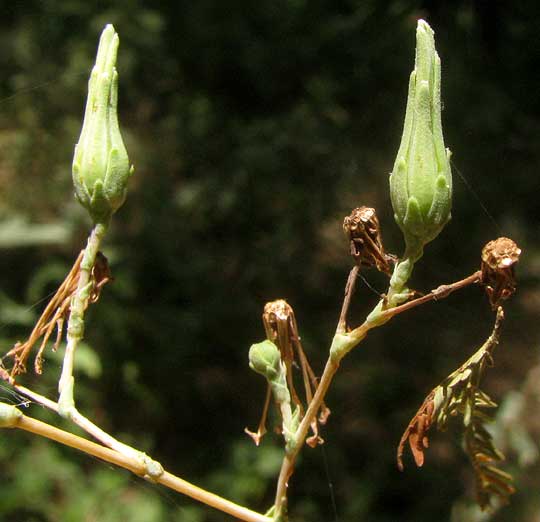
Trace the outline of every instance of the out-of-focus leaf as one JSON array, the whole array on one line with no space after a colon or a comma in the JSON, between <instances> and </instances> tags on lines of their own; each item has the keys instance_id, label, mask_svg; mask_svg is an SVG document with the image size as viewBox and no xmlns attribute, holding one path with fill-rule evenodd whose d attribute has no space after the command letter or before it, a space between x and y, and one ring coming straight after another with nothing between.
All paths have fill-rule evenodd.
<instances>
[{"instance_id":1,"label":"out-of-focus leaf","mask_svg":"<svg viewBox=\"0 0 540 522\"><path fill-rule=\"evenodd\" d=\"M71 238L72 231L70 226L64 222L37 224L30 223L21 216L14 216L0 222L0 249L17 248L21 247L51 245L67 244Z\"/></svg>"}]
</instances>

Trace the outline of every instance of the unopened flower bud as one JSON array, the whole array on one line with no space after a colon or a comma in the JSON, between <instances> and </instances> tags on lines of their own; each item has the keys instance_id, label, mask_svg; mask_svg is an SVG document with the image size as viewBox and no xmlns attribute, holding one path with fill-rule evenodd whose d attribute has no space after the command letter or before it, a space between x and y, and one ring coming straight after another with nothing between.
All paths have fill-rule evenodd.
<instances>
[{"instance_id":1,"label":"unopened flower bud","mask_svg":"<svg viewBox=\"0 0 540 522\"><path fill-rule=\"evenodd\" d=\"M249 354L249 364L251 369L265 377L269 381L274 381L280 375L281 362L281 358L279 350L275 344L268 340L266 340L260 343L254 344L250 347Z\"/></svg>"},{"instance_id":2,"label":"unopened flower bud","mask_svg":"<svg viewBox=\"0 0 540 522\"><path fill-rule=\"evenodd\" d=\"M89 212L95 223L107 222L110 217L124 202L128 180L133 171L120 133L117 115L118 74L115 67L119 40L113 26L109 24L105 28L100 38L96 61L89 80L88 95L81 134L75 149L72 171L76 197Z\"/></svg>"},{"instance_id":3,"label":"unopened flower bud","mask_svg":"<svg viewBox=\"0 0 540 522\"><path fill-rule=\"evenodd\" d=\"M435 48L433 31L425 21L419 19L416 36L417 40L415 67L411 74L403 134L401 142L390 179L390 190L395 219L403 232L410 256L414 258L421 258L423 246L435 238L450 219L452 186L450 163L450 151L445 149L441 121L440 80L440 60Z\"/></svg>"}]
</instances>

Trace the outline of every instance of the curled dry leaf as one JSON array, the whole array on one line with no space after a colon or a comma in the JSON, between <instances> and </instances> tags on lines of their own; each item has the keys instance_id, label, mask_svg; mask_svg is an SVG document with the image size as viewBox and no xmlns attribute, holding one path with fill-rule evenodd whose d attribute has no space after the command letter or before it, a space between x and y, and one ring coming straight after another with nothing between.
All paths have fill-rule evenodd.
<instances>
[{"instance_id":1,"label":"curled dry leaf","mask_svg":"<svg viewBox=\"0 0 540 522\"><path fill-rule=\"evenodd\" d=\"M493 366L492 351L499 341L500 330L504 316L503 309L499 306L493 331L486 341L466 362L450 375L438 386L431 391L410 423L400 441L397 452L398 469L403 470L403 455L405 446L408 441L416 464L420 467L424 462L424 451L428 446L427 432L434 422L439 431L445 430L450 418L461 417L464 431L464 448L474 468L477 501L482 509L488 508L494 495L504 504L515 491L512 477L497 467L498 463L504 460L504 456L495 446L492 436L485 426L492 420L486 411L496 407L496 403L484 392L480 389L480 381L486 366Z\"/></svg>"},{"instance_id":2,"label":"curled dry leaf","mask_svg":"<svg viewBox=\"0 0 540 522\"><path fill-rule=\"evenodd\" d=\"M426 398L417 412L409 424L402 437L398 446L397 455L397 464L400 471L404 470L403 459L403 455L406 443L408 442L414 459L417 466L420 467L424 464L424 450L428 448L429 444L429 440L427 434L433 422L433 416L435 408L434 403L434 390Z\"/></svg>"}]
</instances>

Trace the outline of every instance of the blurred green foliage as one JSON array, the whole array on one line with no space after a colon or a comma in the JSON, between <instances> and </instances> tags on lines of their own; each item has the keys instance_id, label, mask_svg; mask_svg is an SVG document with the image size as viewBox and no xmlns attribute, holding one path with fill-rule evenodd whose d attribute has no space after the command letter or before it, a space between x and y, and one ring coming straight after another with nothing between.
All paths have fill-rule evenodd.
<instances>
[{"instance_id":1,"label":"blurred green foliage","mask_svg":"<svg viewBox=\"0 0 540 522\"><path fill-rule=\"evenodd\" d=\"M242 433L245 426L255 427L265 386L247 367L247 348L264 337L260 316L264 302L283 296L295 309L303 342L316 371L321 371L335 323L350 261L340 223L353 207L365 204L378 208L387 249L400 254L402 240L391 215L387 181L401 134L409 72L413 64L415 19L424 16L435 30L442 63L445 139L454 154L454 219L419 262L411 284L422 291L467 275L478 267L481 246L498 235L510 235L524 250L518 294L511 300L495 368L486 374L487 392L500 401L509 390L516 390L539 362L537 318L540 311L540 261L537 193L540 131L539 5L534 2L454 2L349 0L161 1L31 0L0 3L0 336L4 352L27 335L48 293L54 290L84 244L90 223L72 196L70 165L83 114L87 80L101 29L110 21L119 33L120 122L135 172L126 204L116 216L104 249L116 278L87 314L87 366L79 369L77 396L81 411L113 433L144 450L187 479L263 511L271 504L281 439L269 433L259 449ZM434 434L424 469L395 470L395 445L425 394L463 360L490 331L492 316L484 296L474 288L399 318L371 335L361 350L348 356L327 399L333 413L324 434L326 446L305 452L290 487L293 522L368 521L372 522L444 520L481 520L471 511L473 479L456 434ZM229 518L70 451L14 432L0 433L0 518L11 521L178 520L185 522L218 522ZM516 474L519 491L510 505L490 518L495 521L532 521L538 517L539 461L519 465L519 450L508 445L508 469ZM359 321L385 288L378 274L365 273L370 286L361 285L354 314ZM28 377L25 382L53 396L61 361L48 355L43 378ZM516 417L534 445L539 443L537 390L528 393L530 413ZM54 423L59 421L34 405L29 412Z\"/></svg>"}]
</instances>

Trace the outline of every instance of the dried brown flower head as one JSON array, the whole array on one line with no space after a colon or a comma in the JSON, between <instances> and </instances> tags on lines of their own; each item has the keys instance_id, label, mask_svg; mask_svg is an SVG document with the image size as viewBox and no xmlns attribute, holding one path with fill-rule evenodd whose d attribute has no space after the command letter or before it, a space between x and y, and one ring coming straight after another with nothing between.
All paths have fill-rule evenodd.
<instances>
[{"instance_id":1,"label":"dried brown flower head","mask_svg":"<svg viewBox=\"0 0 540 522\"><path fill-rule=\"evenodd\" d=\"M380 271L390 275L391 271L390 263L392 256L387 255L384 250L380 230L380 226L375 209L364 206L354 209L349 216L344 219L343 228L345 233L350 241L350 251L351 255L357 264L370 267L375 267Z\"/></svg>"},{"instance_id":2,"label":"dried brown flower head","mask_svg":"<svg viewBox=\"0 0 540 522\"><path fill-rule=\"evenodd\" d=\"M282 361L286 369L286 375L287 387L291 395L292 401L302 416L306 409L296 390L293 377L293 371L295 367L301 370L304 388L306 405L309 406L318 385L318 380L309 363L302 346L293 309L285 300L279 299L265 304L262 317L267 339L273 342L279 349ZM320 408L318 417L311 422L312 435L306 439L306 443L313 447L325 441L319 436L318 423L325 424L330 412L323 401ZM262 415L257 431L253 432L246 428L245 431L254 441L258 446L262 437L266 432L266 420L270 399L270 390L268 387Z\"/></svg>"},{"instance_id":3,"label":"dried brown flower head","mask_svg":"<svg viewBox=\"0 0 540 522\"><path fill-rule=\"evenodd\" d=\"M512 239L501 237L486 244L482 251L481 273L482 271L481 282L485 288L491 305L494 310L505 300L509 298L516 290L515 270L515 266L519 259L521 250Z\"/></svg>"}]
</instances>

